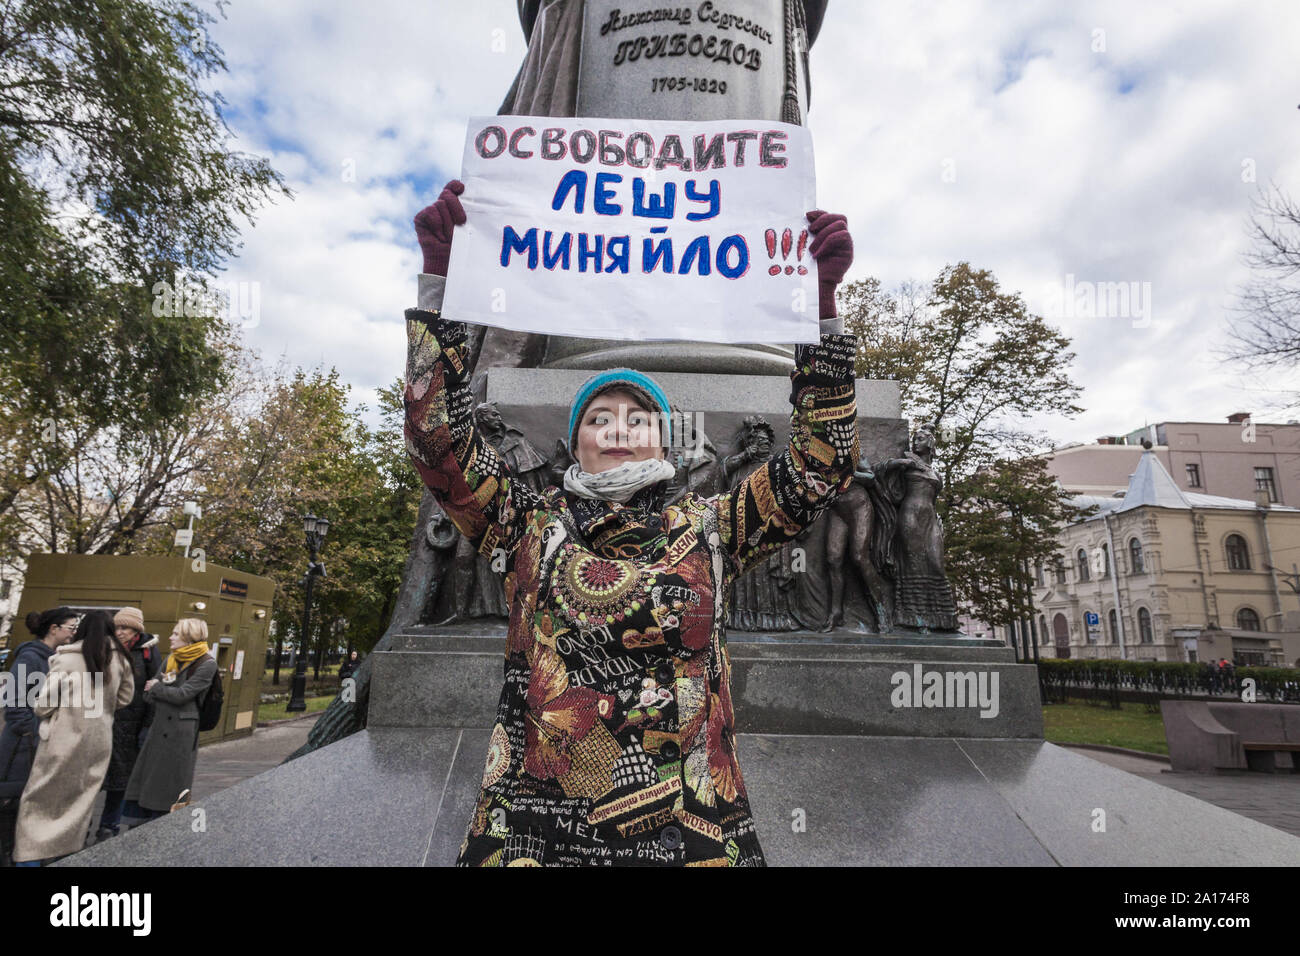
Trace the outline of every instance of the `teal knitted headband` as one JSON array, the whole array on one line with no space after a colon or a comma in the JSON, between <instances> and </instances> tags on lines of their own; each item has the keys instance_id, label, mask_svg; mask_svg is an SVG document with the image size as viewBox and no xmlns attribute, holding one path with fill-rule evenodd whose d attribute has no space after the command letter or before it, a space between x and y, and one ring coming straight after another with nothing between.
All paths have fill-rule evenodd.
<instances>
[{"instance_id":1,"label":"teal knitted headband","mask_svg":"<svg viewBox=\"0 0 1300 956\"><path fill-rule=\"evenodd\" d=\"M671 447L672 434L671 409L666 394L657 382L640 372L627 368L616 368L600 372L588 379L579 389L571 407L568 434L570 454L576 455L576 434L578 425L586 408L598 393L620 385L630 386L647 394L658 408L663 426L667 432L667 445Z\"/></svg>"}]
</instances>

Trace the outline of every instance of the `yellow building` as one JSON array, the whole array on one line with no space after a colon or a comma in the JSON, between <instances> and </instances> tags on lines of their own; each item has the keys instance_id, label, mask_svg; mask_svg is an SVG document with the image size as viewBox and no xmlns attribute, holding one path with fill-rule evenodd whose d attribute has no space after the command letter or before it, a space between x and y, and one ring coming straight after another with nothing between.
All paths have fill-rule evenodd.
<instances>
[{"instance_id":1,"label":"yellow building","mask_svg":"<svg viewBox=\"0 0 1300 956\"><path fill-rule=\"evenodd\" d=\"M1300 509L1271 503L1264 492L1254 501L1181 491L1153 450L1143 452L1124 494L1113 497L1078 496L1075 503L1099 506L1096 514L1065 529L1059 540L1061 551L1055 567L1039 567L1034 595L1041 657L1173 661L1206 661L1227 657L1238 665L1300 666L1300 598L1287 579L1300 588L1300 577L1293 573L1300 556Z\"/></svg>"}]
</instances>

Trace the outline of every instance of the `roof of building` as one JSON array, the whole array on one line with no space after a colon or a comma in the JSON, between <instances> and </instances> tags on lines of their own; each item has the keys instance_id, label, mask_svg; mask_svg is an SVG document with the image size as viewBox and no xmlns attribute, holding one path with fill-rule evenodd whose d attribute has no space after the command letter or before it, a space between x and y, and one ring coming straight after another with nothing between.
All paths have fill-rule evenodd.
<instances>
[{"instance_id":1,"label":"roof of building","mask_svg":"<svg viewBox=\"0 0 1300 956\"><path fill-rule=\"evenodd\" d=\"M1192 506L1152 450L1147 450L1142 454L1135 471L1130 477L1128 487L1117 513L1145 506L1186 509Z\"/></svg>"},{"instance_id":2,"label":"roof of building","mask_svg":"<svg viewBox=\"0 0 1300 956\"><path fill-rule=\"evenodd\" d=\"M1098 508L1098 514L1115 510L1124 503L1122 497L1091 495L1075 495L1070 498L1071 503L1078 507L1085 508L1094 506Z\"/></svg>"},{"instance_id":3,"label":"roof of building","mask_svg":"<svg viewBox=\"0 0 1300 956\"><path fill-rule=\"evenodd\" d=\"M1130 477L1127 490L1121 498L1083 495L1073 497L1071 502L1084 507L1095 504L1100 510L1092 518L1100 517L1107 513L1120 513L1143 507L1157 507L1185 510L1194 508L1255 510L1257 505L1255 501L1181 491L1152 449L1148 449L1142 455L1134 472ZM1300 509L1281 505L1271 505L1270 511L1296 512Z\"/></svg>"}]
</instances>

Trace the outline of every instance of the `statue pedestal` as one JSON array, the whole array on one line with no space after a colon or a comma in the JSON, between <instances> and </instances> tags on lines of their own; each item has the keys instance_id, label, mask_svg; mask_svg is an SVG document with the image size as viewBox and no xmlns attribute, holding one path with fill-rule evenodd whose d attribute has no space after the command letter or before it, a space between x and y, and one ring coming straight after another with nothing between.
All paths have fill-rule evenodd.
<instances>
[{"instance_id":1,"label":"statue pedestal","mask_svg":"<svg viewBox=\"0 0 1300 956\"><path fill-rule=\"evenodd\" d=\"M1036 667L1015 662L1013 650L996 642L946 636L785 633L772 635L732 632L727 641L732 667L732 688L737 734L774 734L1042 739L1042 717ZM495 722L505 643L504 624L412 629L396 637L391 649L375 656L374 686L388 689L371 695L367 727L432 727L491 728Z\"/></svg>"},{"instance_id":2,"label":"statue pedestal","mask_svg":"<svg viewBox=\"0 0 1300 956\"><path fill-rule=\"evenodd\" d=\"M738 724L737 748L765 857L774 866L873 865L1300 866L1300 838L1042 741L1034 665L1015 665L1009 648L961 637L911 637L912 643L864 635L810 635L801 643L758 635L756 640L729 640ZM445 866L454 863L479 791L502 673L503 624L445 630L418 628L397 636L390 650L375 652L368 728L201 801L209 828L195 833L190 812L173 813L59 862L59 866L218 866ZM999 673L1000 713L991 719L949 708L893 708L889 675L912 671L920 661L923 671ZM1098 807L1106 810L1107 832L1093 832L1090 824ZM809 826L796 833L790 822L801 811Z\"/></svg>"}]
</instances>

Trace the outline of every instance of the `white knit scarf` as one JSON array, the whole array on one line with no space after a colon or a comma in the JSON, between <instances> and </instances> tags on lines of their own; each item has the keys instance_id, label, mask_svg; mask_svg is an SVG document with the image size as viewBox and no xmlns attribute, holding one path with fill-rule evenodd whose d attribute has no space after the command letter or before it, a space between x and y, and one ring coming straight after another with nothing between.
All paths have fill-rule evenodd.
<instances>
[{"instance_id":1,"label":"white knit scarf","mask_svg":"<svg viewBox=\"0 0 1300 956\"><path fill-rule=\"evenodd\" d=\"M629 461L595 474L582 471L580 464L574 464L564 473L564 489L585 498L610 500L625 504L637 491L653 483L672 479L676 472L675 467L666 459L648 459L637 461Z\"/></svg>"}]
</instances>

